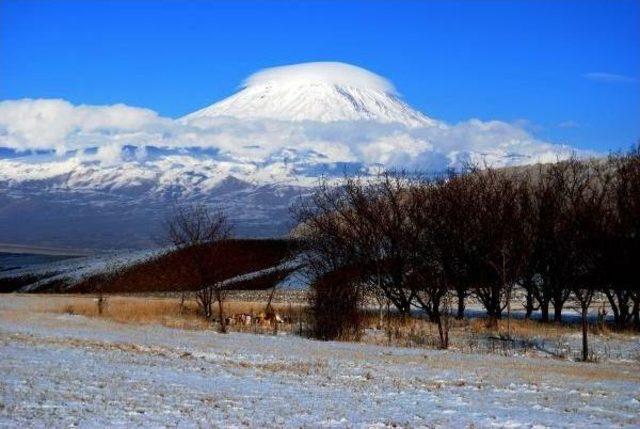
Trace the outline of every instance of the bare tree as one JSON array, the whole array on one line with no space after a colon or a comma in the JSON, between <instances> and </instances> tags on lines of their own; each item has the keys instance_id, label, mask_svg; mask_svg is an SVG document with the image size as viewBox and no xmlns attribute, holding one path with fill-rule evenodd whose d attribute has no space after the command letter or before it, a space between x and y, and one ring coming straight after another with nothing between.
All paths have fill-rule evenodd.
<instances>
[{"instance_id":1,"label":"bare tree","mask_svg":"<svg viewBox=\"0 0 640 429\"><path fill-rule=\"evenodd\" d=\"M582 360L586 362L589 358L588 337L588 312L595 292L610 281L606 270L607 248L606 243L609 239L614 222L611 186L612 180L612 171L602 164L581 162L571 166L572 176L572 181L577 184L571 203L563 217L563 224L562 229L566 231L562 238L568 240L570 252L563 256L571 263L571 268L567 275L568 282L567 287L574 295L580 306L582 330Z\"/></svg>"},{"instance_id":2,"label":"bare tree","mask_svg":"<svg viewBox=\"0 0 640 429\"><path fill-rule=\"evenodd\" d=\"M338 186L330 186L326 183L322 184L310 198L303 200L293 209L293 215L302 226L300 230L304 240L314 245L314 251L305 254L317 257L321 254L332 260L332 264L338 268L357 264L361 270L363 280L371 287L379 288L387 299L391 301L401 314L408 315L412 299L412 291L406 287L406 278L410 257L405 239L406 211L402 193L403 177L386 174L367 182L359 177L347 178Z\"/></svg>"},{"instance_id":3,"label":"bare tree","mask_svg":"<svg viewBox=\"0 0 640 429\"><path fill-rule=\"evenodd\" d=\"M436 237L438 233L438 228L441 223L438 217L439 213L436 208L436 185L423 181L419 181L408 186L406 191L408 224L405 235L405 241L410 248L412 257L407 278L409 286L414 292L414 303L425 312L432 322L437 324L441 349L448 349L449 341L450 292L451 286L442 250Z\"/></svg>"},{"instance_id":4,"label":"bare tree","mask_svg":"<svg viewBox=\"0 0 640 429\"><path fill-rule=\"evenodd\" d=\"M457 319L463 319L465 309L465 301L471 291L471 287L474 282L471 264L473 249L473 237L472 224L469 220L471 214L475 212L476 196L467 176L450 171L446 178L433 184L430 189L430 207L427 221L431 223L430 231L432 244L438 253L438 260L441 265L442 275L446 277L446 282L450 288L454 289L457 297Z\"/></svg>"},{"instance_id":5,"label":"bare tree","mask_svg":"<svg viewBox=\"0 0 640 429\"><path fill-rule=\"evenodd\" d=\"M571 261L566 257L571 251L571 232L565 228L566 224L564 220L571 208L574 201L583 190L586 185L584 178L580 171L582 163L574 158L570 160L539 167L536 180L533 186L533 202L532 206L533 220L532 232L534 247L529 263L536 275L536 282L531 284L534 295L539 304L543 322L549 322L549 307L552 303L554 307L554 321L558 323L562 322L562 309L571 292L568 286L568 276L572 268Z\"/></svg>"},{"instance_id":6,"label":"bare tree","mask_svg":"<svg viewBox=\"0 0 640 429\"><path fill-rule=\"evenodd\" d=\"M612 195L615 215L611 222L613 226L609 240L603 242L601 246L606 246L608 257L606 261L609 281L603 290L612 308L615 324L618 329L626 329L632 321L636 328L640 330L640 268L637 262L640 251L640 143L627 154L611 156L609 160L609 169L613 171Z\"/></svg>"},{"instance_id":7,"label":"bare tree","mask_svg":"<svg viewBox=\"0 0 640 429\"><path fill-rule=\"evenodd\" d=\"M96 302L99 315L102 315L108 307L108 296L105 294L108 292L109 288L121 273L121 268L114 260L106 262L104 272L100 275L95 283L94 289L97 295Z\"/></svg>"},{"instance_id":8,"label":"bare tree","mask_svg":"<svg viewBox=\"0 0 640 429\"><path fill-rule=\"evenodd\" d=\"M223 287L223 271L220 265L222 254L222 244L231 237L232 228L226 215L221 209L212 209L203 204L191 204L176 207L174 214L165 221L165 228L168 240L187 255L192 265L185 274L193 277L195 283L199 285L195 293L196 298L204 316L209 319L213 316L212 305L217 302L220 321L220 331L226 333L226 326L224 312L224 302L226 295L226 291Z\"/></svg>"}]
</instances>

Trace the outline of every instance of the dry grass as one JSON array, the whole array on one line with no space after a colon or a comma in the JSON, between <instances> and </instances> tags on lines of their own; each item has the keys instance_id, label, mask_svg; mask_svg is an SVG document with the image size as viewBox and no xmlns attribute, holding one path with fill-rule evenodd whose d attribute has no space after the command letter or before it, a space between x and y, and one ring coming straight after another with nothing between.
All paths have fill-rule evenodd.
<instances>
[{"instance_id":1,"label":"dry grass","mask_svg":"<svg viewBox=\"0 0 640 429\"><path fill-rule=\"evenodd\" d=\"M500 320L497 328L488 328L484 319L452 320L449 336L451 349L473 353L495 353L509 355L533 351L560 358L572 356L577 352L567 345L567 339L580 333L579 325L545 323L521 319L511 320L507 330L507 320ZM96 317L128 324L159 324L167 327L192 330L218 329L218 324L202 317L195 301L189 299L182 308L178 297L108 296L103 313L99 314L97 302L93 296L48 296L48 304L38 310L51 312L77 314L89 317ZM377 311L367 311L363 316L363 327L367 330L359 339L343 338L342 341L356 341L375 345L427 348L434 349L439 348L438 325L421 318L401 318L395 313L385 315L381 325ZM293 303L276 303L272 306L287 322L279 325L277 330L300 334L307 333L309 317L306 304ZM265 312L266 301L230 301L225 303L225 316L231 316L242 313L256 316ZM259 333L274 333L274 326L253 323L249 325L236 324L228 326L231 331ZM607 328L592 326L591 334L622 338L626 333L608 332ZM217 313L213 318L218 319Z\"/></svg>"},{"instance_id":2,"label":"dry grass","mask_svg":"<svg viewBox=\"0 0 640 429\"><path fill-rule=\"evenodd\" d=\"M378 330L378 335L365 335L362 339L363 342L379 345L389 345L405 347L421 347L438 348L438 328L436 324L424 319L414 318L403 318L394 313L387 315L385 314L381 323L378 313L365 313L362 320L364 329L374 330Z\"/></svg>"},{"instance_id":3,"label":"dry grass","mask_svg":"<svg viewBox=\"0 0 640 429\"><path fill-rule=\"evenodd\" d=\"M75 298L66 303L59 304L53 311L70 314L76 314L91 317L100 317L120 323L139 324L159 324L170 327L185 329L208 329L212 327L212 323L200 317L196 302L185 302L185 307L181 307L179 300L171 299L145 298L119 297L108 297L102 314L99 313L98 304L94 298Z\"/></svg>"},{"instance_id":4,"label":"dry grass","mask_svg":"<svg viewBox=\"0 0 640 429\"><path fill-rule=\"evenodd\" d=\"M487 327L487 319L470 319L460 320L450 319L449 343L451 348L463 352L511 355L515 352L526 353L535 349L536 353L546 353L553 357L562 358L573 356L578 352L567 343L567 339L581 334L581 327L577 324L564 324L544 323L533 320L512 319L509 323L506 319L498 321L498 326L494 328ZM378 313L373 311L365 313L363 325L367 331L360 341L370 344L406 347L439 348L440 344L437 324L421 318L402 318L393 313L384 316L384 321L380 323ZM612 332L605 326L591 325L589 335L594 335L622 339L628 334L636 336L638 332ZM597 350L592 359L597 360L602 352L605 358L610 352L606 350Z\"/></svg>"},{"instance_id":5,"label":"dry grass","mask_svg":"<svg viewBox=\"0 0 640 429\"><path fill-rule=\"evenodd\" d=\"M468 322L470 328L473 333L500 336L510 336L523 339L531 339L537 337L552 338L556 338L578 334L582 332L580 323L567 323L557 324L552 322L544 323L540 321L534 320L512 319L509 323L506 319L498 320L498 328L489 328L484 319L473 319ZM589 335L616 336L622 337L627 336L637 336L639 332L630 327L624 330L613 330L609 324L599 324L589 323Z\"/></svg>"},{"instance_id":6,"label":"dry grass","mask_svg":"<svg viewBox=\"0 0 640 429\"><path fill-rule=\"evenodd\" d=\"M576 325L569 325L549 323L542 323L538 321L531 320L513 319L510 322L505 319L499 320L497 328L491 328L487 326L486 320L480 319L475 319L470 322L469 326L471 331L476 334L483 334L503 337L507 336L525 339L529 339L542 336L546 338L554 338L566 335L570 335L580 331L580 327Z\"/></svg>"},{"instance_id":7,"label":"dry grass","mask_svg":"<svg viewBox=\"0 0 640 429\"><path fill-rule=\"evenodd\" d=\"M82 315L88 317L98 317L115 321L119 323L136 324L157 324L174 328L198 330L215 328L217 324L202 317L197 304L194 300L186 300L182 306L179 299L173 298L162 298L119 296L108 296L101 315L96 298L74 296L47 306L40 310ZM237 314L243 313L256 316L265 311L266 302L232 302L225 302L224 312L227 317ZM282 316L293 322L297 322L305 311L301 304L273 304L274 309ZM234 325L229 328L236 331L253 330L251 326L244 326ZM214 317L219 318L216 311Z\"/></svg>"}]
</instances>

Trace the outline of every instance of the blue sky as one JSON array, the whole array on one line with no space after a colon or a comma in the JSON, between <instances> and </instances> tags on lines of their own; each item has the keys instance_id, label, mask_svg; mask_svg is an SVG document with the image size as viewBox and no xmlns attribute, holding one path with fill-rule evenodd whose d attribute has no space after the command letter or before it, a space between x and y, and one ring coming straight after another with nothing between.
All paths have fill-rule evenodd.
<instances>
[{"instance_id":1,"label":"blue sky","mask_svg":"<svg viewBox=\"0 0 640 429\"><path fill-rule=\"evenodd\" d=\"M30 1L0 0L0 99L62 98L77 104L104 104L119 103L150 108L165 116L178 117L232 94L246 75L266 67L309 61L342 61L364 67L390 79L410 104L432 117L454 123L471 118L517 122L542 139L602 151L629 147L640 138L640 1L569 1L347 2L277 2L77 1Z\"/></svg>"}]
</instances>

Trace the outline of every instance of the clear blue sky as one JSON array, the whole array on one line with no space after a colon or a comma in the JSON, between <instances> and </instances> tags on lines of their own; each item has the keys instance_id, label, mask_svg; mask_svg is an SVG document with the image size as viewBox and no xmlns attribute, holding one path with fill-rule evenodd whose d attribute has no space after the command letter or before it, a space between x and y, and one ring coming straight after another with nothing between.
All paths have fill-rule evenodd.
<instances>
[{"instance_id":1,"label":"clear blue sky","mask_svg":"<svg viewBox=\"0 0 640 429\"><path fill-rule=\"evenodd\" d=\"M228 2L126 1L32 1L0 0L0 99L61 97L77 104L108 104L117 102L150 108L165 116L178 117L232 94L245 76L264 67L308 61L341 61L361 66L389 78L412 106L435 118L455 122L472 118L520 121L538 137L603 151L628 147L640 138L640 1L562 1L354 2L232 1Z\"/></svg>"}]
</instances>

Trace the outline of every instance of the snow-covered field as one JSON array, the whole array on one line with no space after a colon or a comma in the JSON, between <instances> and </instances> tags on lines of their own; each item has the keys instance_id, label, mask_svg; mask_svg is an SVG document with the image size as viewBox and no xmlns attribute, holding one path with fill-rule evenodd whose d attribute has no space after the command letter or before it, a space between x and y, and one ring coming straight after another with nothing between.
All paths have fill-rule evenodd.
<instances>
[{"instance_id":1,"label":"snow-covered field","mask_svg":"<svg viewBox=\"0 0 640 429\"><path fill-rule=\"evenodd\" d=\"M640 364L636 361L609 361L597 364L585 364L558 360L383 347L349 343L319 342L292 336L264 336L234 333L225 336L208 331L184 331L155 326L121 325L102 320L36 311L43 303L65 297L2 295L0 302L0 427L239 427L471 427L640 427Z\"/></svg>"}]
</instances>

